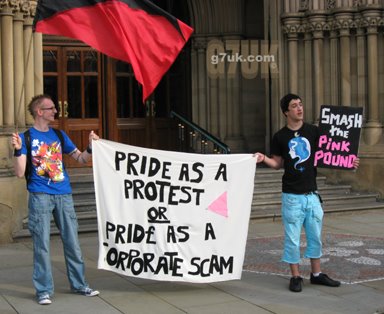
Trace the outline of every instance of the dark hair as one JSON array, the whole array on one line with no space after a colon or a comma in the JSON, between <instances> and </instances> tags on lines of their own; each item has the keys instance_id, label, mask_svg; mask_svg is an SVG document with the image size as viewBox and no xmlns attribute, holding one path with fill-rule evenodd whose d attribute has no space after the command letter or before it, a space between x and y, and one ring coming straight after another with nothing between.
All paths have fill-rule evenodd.
<instances>
[{"instance_id":1,"label":"dark hair","mask_svg":"<svg viewBox=\"0 0 384 314\"><path fill-rule=\"evenodd\" d=\"M50 99L51 101L51 97L49 95L45 94L40 94L42 95L37 95L33 97L28 105L28 110L33 117L35 117L36 113L36 111L37 107L41 105L42 101L45 99Z\"/></svg>"},{"instance_id":2,"label":"dark hair","mask_svg":"<svg viewBox=\"0 0 384 314\"><path fill-rule=\"evenodd\" d=\"M291 100L296 99L300 99L301 101L301 97L295 94L290 93L281 98L280 102L280 106L283 113L284 115L286 111L288 111L289 104Z\"/></svg>"}]
</instances>

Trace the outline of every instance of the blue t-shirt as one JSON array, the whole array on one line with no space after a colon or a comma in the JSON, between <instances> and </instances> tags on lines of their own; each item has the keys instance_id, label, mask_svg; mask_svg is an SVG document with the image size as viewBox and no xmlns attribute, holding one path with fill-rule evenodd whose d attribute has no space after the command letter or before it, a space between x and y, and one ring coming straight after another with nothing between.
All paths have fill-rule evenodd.
<instances>
[{"instance_id":1,"label":"blue t-shirt","mask_svg":"<svg viewBox=\"0 0 384 314\"><path fill-rule=\"evenodd\" d=\"M61 147L61 143L59 138L53 129L51 128L46 132L42 132L32 127L30 130L32 169L30 179L27 188L29 192L45 193L50 194L67 194L72 193L72 191L68 174L63 165L63 153L68 154L74 151L77 148L67 135L61 130L64 140L64 147ZM22 144L21 153L27 156L27 150L24 135L25 134L21 133Z\"/></svg>"}]
</instances>

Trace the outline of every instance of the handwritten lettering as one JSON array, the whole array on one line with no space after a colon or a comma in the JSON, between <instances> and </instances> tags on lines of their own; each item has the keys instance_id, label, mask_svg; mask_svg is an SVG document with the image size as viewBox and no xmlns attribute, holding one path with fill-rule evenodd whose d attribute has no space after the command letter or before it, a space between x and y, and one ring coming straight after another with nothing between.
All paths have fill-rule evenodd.
<instances>
[{"instance_id":1,"label":"handwritten lettering","mask_svg":"<svg viewBox=\"0 0 384 314\"><path fill-rule=\"evenodd\" d=\"M362 115L358 113L350 114L337 114L331 113L331 109L327 107L323 107L325 108L322 108L321 117L321 123L324 124L329 124L339 126L344 126L348 129L353 128L361 128L362 124Z\"/></svg>"},{"instance_id":2,"label":"handwritten lettering","mask_svg":"<svg viewBox=\"0 0 384 314\"><path fill-rule=\"evenodd\" d=\"M146 273L150 272L155 275L160 273L165 274L170 274L175 277L183 277L183 275L180 271L183 259L177 258L178 254L177 252L166 252L162 255L157 256L153 253L142 253L138 250L132 249L127 252L118 250L115 248L110 248L106 255L106 262L111 266L124 271L129 270L131 271L133 275L139 275L142 273Z\"/></svg>"},{"instance_id":3,"label":"handwritten lettering","mask_svg":"<svg viewBox=\"0 0 384 314\"><path fill-rule=\"evenodd\" d=\"M219 273L221 276L227 268L227 273L233 273L233 256L226 259L222 256L212 255L210 259L206 258L207 259L202 259L198 257L191 258L191 263L194 268L194 271L189 271L188 274L193 275L198 275L204 277L208 277L213 274Z\"/></svg>"},{"instance_id":4,"label":"handwritten lettering","mask_svg":"<svg viewBox=\"0 0 384 314\"><path fill-rule=\"evenodd\" d=\"M181 203L187 204L192 203L196 205L200 205L200 197L203 192L204 194L204 189L194 188L187 186L178 186L172 185L169 182L156 180L155 182L145 182L139 179L134 180L130 180L126 179L124 182L124 190L126 199L145 199L151 201L156 201L162 203L166 203L170 205L177 205Z\"/></svg>"},{"instance_id":5,"label":"handwritten lettering","mask_svg":"<svg viewBox=\"0 0 384 314\"><path fill-rule=\"evenodd\" d=\"M340 142L336 141L330 137L327 137L327 135L322 135L321 137L320 135L318 147L322 149L325 149L329 151L336 151L345 152L349 152L350 150L349 145L350 147L350 142L348 141L344 141L344 140Z\"/></svg>"},{"instance_id":6,"label":"handwritten lettering","mask_svg":"<svg viewBox=\"0 0 384 314\"><path fill-rule=\"evenodd\" d=\"M335 154L331 152L325 152L322 150L320 150L315 153L315 157L314 164L316 166L321 162L325 165L338 167L349 168L353 168L353 163L357 156L353 154L349 155L342 155L335 153Z\"/></svg>"},{"instance_id":7,"label":"handwritten lettering","mask_svg":"<svg viewBox=\"0 0 384 314\"><path fill-rule=\"evenodd\" d=\"M121 243L125 244L126 243L139 243L143 242L150 244L156 244L156 242L153 238L154 233L155 229L153 226L149 226L147 230L142 227L141 225L135 224L122 225L118 224L117 225L107 221L106 224L106 238L108 239L112 238L115 244Z\"/></svg>"}]
</instances>

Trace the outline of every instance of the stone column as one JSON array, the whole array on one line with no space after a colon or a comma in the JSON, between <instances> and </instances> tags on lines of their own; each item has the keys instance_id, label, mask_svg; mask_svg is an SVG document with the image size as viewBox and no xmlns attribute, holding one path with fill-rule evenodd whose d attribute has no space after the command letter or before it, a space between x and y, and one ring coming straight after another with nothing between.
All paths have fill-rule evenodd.
<instances>
[{"instance_id":1,"label":"stone column","mask_svg":"<svg viewBox=\"0 0 384 314\"><path fill-rule=\"evenodd\" d=\"M314 120L318 122L320 111L320 106L324 104L324 52L323 43L324 37L323 30L325 23L325 13L322 11L313 11L308 13L309 18L308 19L312 33L313 39L313 71L314 93L314 99L313 110Z\"/></svg>"},{"instance_id":2,"label":"stone column","mask_svg":"<svg viewBox=\"0 0 384 314\"><path fill-rule=\"evenodd\" d=\"M2 57L1 55L2 71L3 76L2 79L3 101L3 123L4 127L13 127L14 125L15 112L14 109L14 73L13 50L13 8L7 3L1 10L0 15L1 23L1 43Z\"/></svg>"},{"instance_id":3,"label":"stone column","mask_svg":"<svg viewBox=\"0 0 384 314\"><path fill-rule=\"evenodd\" d=\"M289 71L288 75L289 75L288 81L289 91L292 93L298 93L298 34L296 33L289 33L287 37L288 41L288 48L289 68L288 72Z\"/></svg>"},{"instance_id":4,"label":"stone column","mask_svg":"<svg viewBox=\"0 0 384 314\"><path fill-rule=\"evenodd\" d=\"M25 105L27 106L30 101L34 95L35 91L34 76L34 50L32 30L32 25L33 21L32 17L28 14L25 18L24 23L24 52L25 74ZM29 125L33 124L33 118L30 113L26 109L26 124Z\"/></svg>"},{"instance_id":5,"label":"stone column","mask_svg":"<svg viewBox=\"0 0 384 314\"><path fill-rule=\"evenodd\" d=\"M220 60L216 59L218 55L225 53L224 46L224 42L215 38L207 38L206 60L208 77L207 92L209 106L208 110L210 115L209 122L211 133L218 137L222 135L221 129L224 129L224 135L225 131L226 123L221 124L219 117L219 106L221 111L226 109L222 108L226 106L219 99L220 95L219 94L220 83L224 82L225 63Z\"/></svg>"},{"instance_id":6,"label":"stone column","mask_svg":"<svg viewBox=\"0 0 384 314\"><path fill-rule=\"evenodd\" d=\"M44 79L43 70L43 33L33 33L33 46L30 48L33 50L32 55L33 62L34 78L34 84L33 95L43 94L44 90L44 86L43 77ZM29 8L30 16L34 19L36 11L37 1L33 0L29 0ZM30 97L28 101L29 103Z\"/></svg>"},{"instance_id":7,"label":"stone column","mask_svg":"<svg viewBox=\"0 0 384 314\"><path fill-rule=\"evenodd\" d=\"M25 106L24 83L25 79L24 74L24 57L23 52L24 48L23 31L23 15L21 11L16 11L14 17L13 27L14 45L14 78L15 82L14 91L14 95L15 103L14 101L15 121L16 127L25 127Z\"/></svg>"},{"instance_id":8,"label":"stone column","mask_svg":"<svg viewBox=\"0 0 384 314\"><path fill-rule=\"evenodd\" d=\"M2 61L1 63L2 57L2 39L1 28L0 30L0 128L4 127L3 126L3 110L4 112L3 103L3 90L2 85L3 87L2 80Z\"/></svg>"},{"instance_id":9,"label":"stone column","mask_svg":"<svg viewBox=\"0 0 384 314\"><path fill-rule=\"evenodd\" d=\"M350 25L353 17L351 11L353 9L342 8L344 9L339 9L335 15L335 23L339 31L340 51L340 76L341 82L340 86L341 98L341 106L351 106L351 63L350 40Z\"/></svg>"},{"instance_id":10,"label":"stone column","mask_svg":"<svg viewBox=\"0 0 384 314\"><path fill-rule=\"evenodd\" d=\"M363 17L365 20L367 26L366 30L367 42L367 54L368 96L368 116L367 123L365 127L365 142L369 145L374 145L380 142L382 138L383 127L379 118L379 107L378 78L379 80L378 71L378 31L377 27L380 17L380 10L372 9L363 10Z\"/></svg>"},{"instance_id":11,"label":"stone column","mask_svg":"<svg viewBox=\"0 0 384 314\"><path fill-rule=\"evenodd\" d=\"M300 21L301 15L288 13L282 14L282 19L284 27L284 32L286 33L288 45L288 89L290 93L298 93L298 84L299 80L298 71L298 30L300 26Z\"/></svg>"},{"instance_id":12,"label":"stone column","mask_svg":"<svg viewBox=\"0 0 384 314\"><path fill-rule=\"evenodd\" d=\"M357 105L366 107L366 92L367 94L366 87L366 68L365 37L365 32L363 28L359 27L356 34L357 50Z\"/></svg>"},{"instance_id":13,"label":"stone column","mask_svg":"<svg viewBox=\"0 0 384 314\"><path fill-rule=\"evenodd\" d=\"M43 81L43 44L42 33L33 33L33 47L34 53L33 51L34 63L34 95L43 94L44 90Z\"/></svg>"},{"instance_id":14,"label":"stone column","mask_svg":"<svg viewBox=\"0 0 384 314\"><path fill-rule=\"evenodd\" d=\"M339 77L338 64L339 66L338 57L338 40L337 35L338 35L336 30L332 30L331 29L329 38L330 44L330 76L329 74L330 83L329 85L330 89L331 105L338 105L339 101Z\"/></svg>"},{"instance_id":15,"label":"stone column","mask_svg":"<svg viewBox=\"0 0 384 314\"><path fill-rule=\"evenodd\" d=\"M314 39L313 42L313 55L314 77L314 113L316 122L319 118L320 106L324 104L324 83L323 78L324 80L323 65L324 63L323 58L323 35L322 31L315 31L313 34Z\"/></svg>"},{"instance_id":16,"label":"stone column","mask_svg":"<svg viewBox=\"0 0 384 314\"><path fill-rule=\"evenodd\" d=\"M195 69L193 72L196 76L192 79L197 81L195 83L196 91L196 95L193 97L197 99L196 107L193 108L193 121L197 124L206 129L207 127L207 120L208 116L207 107L207 81L205 73L206 73L206 43L205 39L201 38L195 38L193 45L193 49L195 50L196 60L194 65Z\"/></svg>"},{"instance_id":17,"label":"stone column","mask_svg":"<svg viewBox=\"0 0 384 314\"><path fill-rule=\"evenodd\" d=\"M341 105L346 106L351 106L351 87L350 64L350 39L349 35L350 35L349 29L345 28L341 28L339 33L340 39L340 54L341 84Z\"/></svg>"},{"instance_id":18,"label":"stone column","mask_svg":"<svg viewBox=\"0 0 384 314\"><path fill-rule=\"evenodd\" d=\"M312 104L313 94L313 83L312 79L313 75L312 58L312 34L309 32L305 32L304 37L304 53L305 57L304 58L305 76L304 89L304 98L303 100L305 108L304 112L306 121L314 121Z\"/></svg>"},{"instance_id":19,"label":"stone column","mask_svg":"<svg viewBox=\"0 0 384 314\"><path fill-rule=\"evenodd\" d=\"M240 78L241 64L233 57L231 61L227 63L227 67L225 85L220 87L220 94L226 97L227 111L227 119L224 142L230 147L233 152L243 151L245 144L240 125L240 116L242 111L241 104L242 103L241 98L240 88L241 76ZM232 56L234 57L241 52L240 41L241 43L240 37L236 36L225 38L226 51L232 51ZM220 113L218 109L214 118L217 119L220 117Z\"/></svg>"}]
</instances>

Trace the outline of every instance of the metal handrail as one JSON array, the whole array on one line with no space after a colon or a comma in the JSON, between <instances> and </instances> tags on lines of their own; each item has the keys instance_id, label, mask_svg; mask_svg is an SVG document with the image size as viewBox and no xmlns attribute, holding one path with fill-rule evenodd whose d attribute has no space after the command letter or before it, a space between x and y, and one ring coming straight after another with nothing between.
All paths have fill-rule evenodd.
<instances>
[{"instance_id":1,"label":"metal handrail","mask_svg":"<svg viewBox=\"0 0 384 314\"><path fill-rule=\"evenodd\" d=\"M230 148L226 144L222 142L217 138L193 122L188 120L179 114L171 110L170 117L179 119L183 123L179 125L179 138L181 141L185 141L185 136L184 132L185 130L185 126L187 126L193 130L190 134L191 138L196 137L196 133L200 134L201 140L201 149L202 153L206 153L206 148L208 145L208 141L213 144L217 153L221 153L228 154L230 153Z\"/></svg>"}]
</instances>

